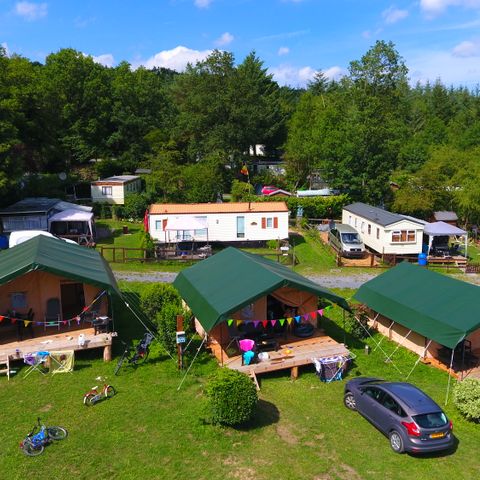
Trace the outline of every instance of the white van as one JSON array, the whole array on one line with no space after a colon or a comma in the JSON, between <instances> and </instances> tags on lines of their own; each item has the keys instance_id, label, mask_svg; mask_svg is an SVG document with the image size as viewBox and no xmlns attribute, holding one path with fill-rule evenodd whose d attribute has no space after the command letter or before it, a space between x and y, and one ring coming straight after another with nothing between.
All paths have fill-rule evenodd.
<instances>
[{"instance_id":1,"label":"white van","mask_svg":"<svg viewBox=\"0 0 480 480\"><path fill-rule=\"evenodd\" d=\"M360 258L365 255L365 247L359 234L352 226L345 224L335 224L334 228L331 229L328 236L329 242L343 257Z\"/></svg>"},{"instance_id":2,"label":"white van","mask_svg":"<svg viewBox=\"0 0 480 480\"><path fill-rule=\"evenodd\" d=\"M39 235L45 236L53 238L77 245L77 243L72 240L68 239L59 238L48 232L39 230L23 230L21 231L15 231L11 232L9 239L9 247L11 248L24 242Z\"/></svg>"}]
</instances>

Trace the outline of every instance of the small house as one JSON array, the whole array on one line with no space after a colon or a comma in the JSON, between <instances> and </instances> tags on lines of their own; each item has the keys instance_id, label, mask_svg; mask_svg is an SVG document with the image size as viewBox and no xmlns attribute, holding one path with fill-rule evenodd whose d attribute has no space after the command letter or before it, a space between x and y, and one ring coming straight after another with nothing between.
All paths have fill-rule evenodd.
<instances>
[{"instance_id":1,"label":"small house","mask_svg":"<svg viewBox=\"0 0 480 480\"><path fill-rule=\"evenodd\" d=\"M140 176L134 175L124 175L120 176L114 176L91 182L91 192L92 202L97 202L124 205L126 196L132 193L140 193L142 185Z\"/></svg>"},{"instance_id":2,"label":"small house","mask_svg":"<svg viewBox=\"0 0 480 480\"><path fill-rule=\"evenodd\" d=\"M383 209L359 202L344 206L342 213L342 223L347 224L353 227L359 232L366 247L381 254L411 255L422 253L423 234L425 222L398 214L389 212Z\"/></svg>"},{"instance_id":3,"label":"small house","mask_svg":"<svg viewBox=\"0 0 480 480\"><path fill-rule=\"evenodd\" d=\"M456 227L458 222L458 217L456 213L452 211L437 211L433 213L432 222L439 222L439 221L447 223Z\"/></svg>"},{"instance_id":4,"label":"small house","mask_svg":"<svg viewBox=\"0 0 480 480\"><path fill-rule=\"evenodd\" d=\"M288 220L289 212L285 202L237 202L235 203L164 204L152 204L149 209L148 228L151 237L159 243L176 243L185 241L208 242L246 242L288 239Z\"/></svg>"}]
</instances>

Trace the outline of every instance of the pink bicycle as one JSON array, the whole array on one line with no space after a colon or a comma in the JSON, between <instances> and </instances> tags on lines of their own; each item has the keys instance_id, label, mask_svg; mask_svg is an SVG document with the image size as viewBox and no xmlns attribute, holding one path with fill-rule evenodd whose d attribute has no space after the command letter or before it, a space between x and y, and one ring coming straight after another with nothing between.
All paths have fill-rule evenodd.
<instances>
[{"instance_id":1,"label":"pink bicycle","mask_svg":"<svg viewBox=\"0 0 480 480\"><path fill-rule=\"evenodd\" d=\"M91 406L100 401L106 399L113 397L116 393L114 387L106 383L105 382L103 386L99 391L99 386L94 387L88 392L84 396L83 402L87 406ZM97 380L106 380L99 377Z\"/></svg>"}]
</instances>

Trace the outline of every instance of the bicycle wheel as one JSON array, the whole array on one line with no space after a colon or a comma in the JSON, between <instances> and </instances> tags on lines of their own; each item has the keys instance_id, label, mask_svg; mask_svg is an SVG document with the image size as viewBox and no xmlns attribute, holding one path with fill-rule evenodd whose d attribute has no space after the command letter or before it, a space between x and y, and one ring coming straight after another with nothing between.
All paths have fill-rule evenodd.
<instances>
[{"instance_id":1,"label":"bicycle wheel","mask_svg":"<svg viewBox=\"0 0 480 480\"><path fill-rule=\"evenodd\" d=\"M60 440L64 439L67 437L68 433L66 429L62 427L56 426L50 426L52 427L47 427L47 432L50 438L57 441Z\"/></svg>"},{"instance_id":2,"label":"bicycle wheel","mask_svg":"<svg viewBox=\"0 0 480 480\"><path fill-rule=\"evenodd\" d=\"M24 443L22 447L22 450L25 455L30 456L37 456L43 453L44 449L44 445L43 444L39 445L36 447L34 446L30 443Z\"/></svg>"},{"instance_id":3,"label":"bicycle wheel","mask_svg":"<svg viewBox=\"0 0 480 480\"><path fill-rule=\"evenodd\" d=\"M96 395L92 393L89 393L84 396L84 404L87 406L91 406L95 404L94 399L96 396Z\"/></svg>"},{"instance_id":4,"label":"bicycle wheel","mask_svg":"<svg viewBox=\"0 0 480 480\"><path fill-rule=\"evenodd\" d=\"M121 357L116 366L114 371L114 375L117 375L126 357L128 352L126 351L125 350Z\"/></svg>"},{"instance_id":5,"label":"bicycle wheel","mask_svg":"<svg viewBox=\"0 0 480 480\"><path fill-rule=\"evenodd\" d=\"M104 390L106 398L110 398L114 396L116 393L116 392L113 386L109 385Z\"/></svg>"}]
</instances>

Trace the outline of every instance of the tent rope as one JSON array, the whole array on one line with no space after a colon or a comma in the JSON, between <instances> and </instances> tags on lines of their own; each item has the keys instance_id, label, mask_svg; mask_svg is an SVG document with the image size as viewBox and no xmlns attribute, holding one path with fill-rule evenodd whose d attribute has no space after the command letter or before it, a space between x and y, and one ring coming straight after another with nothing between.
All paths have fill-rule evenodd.
<instances>
[{"instance_id":1,"label":"tent rope","mask_svg":"<svg viewBox=\"0 0 480 480\"><path fill-rule=\"evenodd\" d=\"M425 357L427 351L432 341L433 340L429 340L429 341L425 347L424 350L423 355L419 355L418 359L417 360L409 373L406 378L407 381L408 379L413 372L416 367L423 357Z\"/></svg>"},{"instance_id":2,"label":"tent rope","mask_svg":"<svg viewBox=\"0 0 480 480\"><path fill-rule=\"evenodd\" d=\"M379 340L378 345L379 346L383 341L386 337L387 336L381 336L383 337ZM389 325L388 330L390 330L393 325L395 322L396 321L391 321L393 322ZM377 313L377 314L373 320L373 322L375 322L379 315L379 313ZM372 351L375 351L377 347L374 347L376 348Z\"/></svg>"},{"instance_id":3,"label":"tent rope","mask_svg":"<svg viewBox=\"0 0 480 480\"><path fill-rule=\"evenodd\" d=\"M179 391L183 384L185 379L194 363L201 349L207 338L207 335L205 335L201 343L197 349L197 351L182 379L178 387L177 386L177 391Z\"/></svg>"},{"instance_id":4,"label":"tent rope","mask_svg":"<svg viewBox=\"0 0 480 480\"><path fill-rule=\"evenodd\" d=\"M365 327L358 317L355 314L354 317L361 326L365 331L370 338L374 343L377 349L378 347L387 359L389 357L388 356L381 346L380 348L380 342L376 342L376 341L369 331ZM403 375L399 368L396 365L393 361L391 362L390 362L398 372L402 375Z\"/></svg>"},{"instance_id":5,"label":"tent rope","mask_svg":"<svg viewBox=\"0 0 480 480\"><path fill-rule=\"evenodd\" d=\"M386 362L389 362L393 356L398 350L402 345L403 347L404 342L412 332L412 330L410 329L407 334L403 337L401 342L397 344L397 346L394 350L386 360Z\"/></svg>"}]
</instances>

